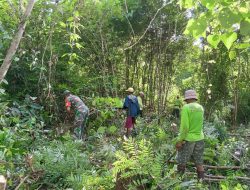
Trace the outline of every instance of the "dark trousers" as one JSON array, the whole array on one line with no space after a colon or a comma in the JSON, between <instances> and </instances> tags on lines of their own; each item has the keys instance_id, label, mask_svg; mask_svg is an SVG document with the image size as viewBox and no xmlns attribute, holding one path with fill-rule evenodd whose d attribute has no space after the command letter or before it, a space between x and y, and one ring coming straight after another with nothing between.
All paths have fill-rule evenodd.
<instances>
[{"instance_id":1,"label":"dark trousers","mask_svg":"<svg viewBox=\"0 0 250 190\"><path fill-rule=\"evenodd\" d=\"M180 112L179 108L174 108L173 111L173 113L172 113L174 117L179 118L180 116Z\"/></svg>"},{"instance_id":2,"label":"dark trousers","mask_svg":"<svg viewBox=\"0 0 250 190\"><path fill-rule=\"evenodd\" d=\"M143 117L143 110L139 110L139 116L142 117Z\"/></svg>"}]
</instances>

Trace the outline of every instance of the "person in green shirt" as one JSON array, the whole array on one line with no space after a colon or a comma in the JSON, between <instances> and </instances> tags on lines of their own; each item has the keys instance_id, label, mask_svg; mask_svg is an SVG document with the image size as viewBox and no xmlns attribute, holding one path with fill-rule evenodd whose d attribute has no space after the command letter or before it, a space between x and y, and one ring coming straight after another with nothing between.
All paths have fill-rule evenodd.
<instances>
[{"instance_id":1,"label":"person in green shirt","mask_svg":"<svg viewBox=\"0 0 250 190\"><path fill-rule=\"evenodd\" d=\"M173 116L179 119L180 115L180 110L182 106L182 101L181 101L179 96L177 96L175 101L174 102Z\"/></svg>"},{"instance_id":2,"label":"person in green shirt","mask_svg":"<svg viewBox=\"0 0 250 190\"><path fill-rule=\"evenodd\" d=\"M181 121L179 135L177 139L176 148L178 151L177 160L178 164L177 169L179 173L185 173L186 164L190 159L192 157L194 161L196 166L198 179L204 179L203 157L204 149L204 139L203 126L204 110L201 105L197 103L197 96L195 90L187 90L185 93L185 100L187 104L183 106L181 113Z\"/></svg>"},{"instance_id":3,"label":"person in green shirt","mask_svg":"<svg viewBox=\"0 0 250 190\"><path fill-rule=\"evenodd\" d=\"M141 92L139 92L139 96L137 97L140 109L139 115L142 117L143 117L143 102L144 94L141 90Z\"/></svg>"}]
</instances>

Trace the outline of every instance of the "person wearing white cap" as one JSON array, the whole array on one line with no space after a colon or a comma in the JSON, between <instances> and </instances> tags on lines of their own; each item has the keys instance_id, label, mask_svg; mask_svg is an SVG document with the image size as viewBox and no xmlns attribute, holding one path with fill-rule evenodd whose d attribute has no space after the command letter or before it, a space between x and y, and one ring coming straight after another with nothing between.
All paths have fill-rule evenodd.
<instances>
[{"instance_id":1,"label":"person wearing white cap","mask_svg":"<svg viewBox=\"0 0 250 190\"><path fill-rule=\"evenodd\" d=\"M138 102L137 96L133 95L134 91L134 89L130 87L125 91L128 92L128 96L126 96L123 107L123 109L126 109L127 111L127 116L125 124L126 132L126 136L128 137L131 133L132 130L135 126L136 121L136 117L138 116L140 109Z\"/></svg>"},{"instance_id":2,"label":"person wearing white cap","mask_svg":"<svg viewBox=\"0 0 250 190\"><path fill-rule=\"evenodd\" d=\"M187 104L183 106L181 113L181 118L180 131L177 139L176 148L178 151L177 160L178 164L177 169L179 173L185 173L186 164L190 159L192 157L194 161L196 166L198 179L204 179L203 157L204 149L204 141L203 124L204 110L201 105L197 103L197 96L195 90L187 90L185 93L185 100Z\"/></svg>"}]
</instances>

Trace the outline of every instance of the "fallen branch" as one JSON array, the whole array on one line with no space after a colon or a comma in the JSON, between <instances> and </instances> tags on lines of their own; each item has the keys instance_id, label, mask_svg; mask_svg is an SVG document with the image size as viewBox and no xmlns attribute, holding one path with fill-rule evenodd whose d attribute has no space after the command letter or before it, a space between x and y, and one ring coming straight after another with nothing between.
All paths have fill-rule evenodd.
<instances>
[{"instance_id":1,"label":"fallen branch","mask_svg":"<svg viewBox=\"0 0 250 190\"><path fill-rule=\"evenodd\" d=\"M235 136L239 137L237 136L242 137L250 137L250 134L241 135L239 134L227 134L230 136Z\"/></svg>"},{"instance_id":2,"label":"fallen branch","mask_svg":"<svg viewBox=\"0 0 250 190\"><path fill-rule=\"evenodd\" d=\"M0 160L0 163L3 164L7 164L9 162L3 161L5 160Z\"/></svg>"},{"instance_id":3,"label":"fallen branch","mask_svg":"<svg viewBox=\"0 0 250 190\"><path fill-rule=\"evenodd\" d=\"M239 166L216 166L204 165L205 168L210 169L223 169L228 170L226 169L236 170L247 169L249 168L243 168Z\"/></svg>"},{"instance_id":4,"label":"fallen branch","mask_svg":"<svg viewBox=\"0 0 250 190\"><path fill-rule=\"evenodd\" d=\"M213 182L219 182L225 179L216 179L210 178L206 178L202 181Z\"/></svg>"},{"instance_id":5,"label":"fallen branch","mask_svg":"<svg viewBox=\"0 0 250 190\"><path fill-rule=\"evenodd\" d=\"M225 180L223 179L228 179L232 178L230 179L243 180L250 181L250 178L249 177L235 176L226 177L228 176L222 176L208 175L206 174L204 175L206 179L218 179L223 180L221 179ZM196 173L192 172L186 172L187 175L196 175Z\"/></svg>"},{"instance_id":6,"label":"fallen branch","mask_svg":"<svg viewBox=\"0 0 250 190\"><path fill-rule=\"evenodd\" d=\"M18 190L27 179L29 176L28 174L26 177L21 180L19 184L15 189L16 190Z\"/></svg>"},{"instance_id":7,"label":"fallen branch","mask_svg":"<svg viewBox=\"0 0 250 190\"><path fill-rule=\"evenodd\" d=\"M235 170L250 170L250 168L243 168L239 166L214 166L208 165L204 165L203 164L204 168L211 169L215 169L230 170L228 169ZM170 163L177 164L177 162L173 160L171 160L166 163ZM192 163L190 163L191 166L196 166Z\"/></svg>"}]
</instances>

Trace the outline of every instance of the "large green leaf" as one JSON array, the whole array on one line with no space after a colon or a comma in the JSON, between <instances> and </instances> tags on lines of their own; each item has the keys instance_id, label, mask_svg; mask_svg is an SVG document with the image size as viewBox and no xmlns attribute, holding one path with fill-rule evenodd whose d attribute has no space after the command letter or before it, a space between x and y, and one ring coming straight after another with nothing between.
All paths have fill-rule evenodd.
<instances>
[{"instance_id":1,"label":"large green leaf","mask_svg":"<svg viewBox=\"0 0 250 190\"><path fill-rule=\"evenodd\" d=\"M234 32L230 32L232 33L226 33L221 36L221 39L223 43L224 43L228 50L229 50L234 42L234 40L235 42L237 38L237 34Z\"/></svg>"},{"instance_id":2,"label":"large green leaf","mask_svg":"<svg viewBox=\"0 0 250 190\"><path fill-rule=\"evenodd\" d=\"M186 28L184 32L185 35L190 35L194 27L195 20L194 19L190 19L187 24Z\"/></svg>"},{"instance_id":3,"label":"large green leaf","mask_svg":"<svg viewBox=\"0 0 250 190\"><path fill-rule=\"evenodd\" d=\"M231 51L230 50L229 55L230 60L233 60L236 56L236 51Z\"/></svg>"},{"instance_id":4,"label":"large green leaf","mask_svg":"<svg viewBox=\"0 0 250 190\"><path fill-rule=\"evenodd\" d=\"M241 15L231 11L229 8L225 8L222 10L221 11L218 16L218 19L222 27L226 29L231 28L233 24L240 23L241 19L242 21L242 17Z\"/></svg>"},{"instance_id":5,"label":"large green leaf","mask_svg":"<svg viewBox=\"0 0 250 190\"><path fill-rule=\"evenodd\" d=\"M211 45L213 46L211 47L217 48L218 45L221 40L219 35L215 34L213 35L209 35L207 38L208 43Z\"/></svg>"},{"instance_id":6,"label":"large green leaf","mask_svg":"<svg viewBox=\"0 0 250 190\"><path fill-rule=\"evenodd\" d=\"M250 47L250 43L241 43L239 44L238 44L234 47L237 49L245 49Z\"/></svg>"},{"instance_id":7,"label":"large green leaf","mask_svg":"<svg viewBox=\"0 0 250 190\"><path fill-rule=\"evenodd\" d=\"M203 5L209 9L210 10L214 9L214 8L216 1L214 0L201 0L202 5Z\"/></svg>"},{"instance_id":8,"label":"large green leaf","mask_svg":"<svg viewBox=\"0 0 250 190\"><path fill-rule=\"evenodd\" d=\"M199 18L195 20L196 19L190 19L186 27L186 31L185 29L184 34L189 35L191 34L194 38L198 38L202 36L205 37L205 33L207 26L207 18L204 14L199 17Z\"/></svg>"},{"instance_id":9,"label":"large green leaf","mask_svg":"<svg viewBox=\"0 0 250 190\"><path fill-rule=\"evenodd\" d=\"M250 18L250 2L242 2L238 8L238 13L239 11L241 15L245 18L248 18L246 17Z\"/></svg>"},{"instance_id":10,"label":"large green leaf","mask_svg":"<svg viewBox=\"0 0 250 190\"><path fill-rule=\"evenodd\" d=\"M250 19L247 19L243 21L240 23L240 33L243 35L250 35Z\"/></svg>"},{"instance_id":11,"label":"large green leaf","mask_svg":"<svg viewBox=\"0 0 250 190\"><path fill-rule=\"evenodd\" d=\"M180 7L188 8L192 8L194 5L194 1L192 0L181 0L179 1Z\"/></svg>"}]
</instances>

